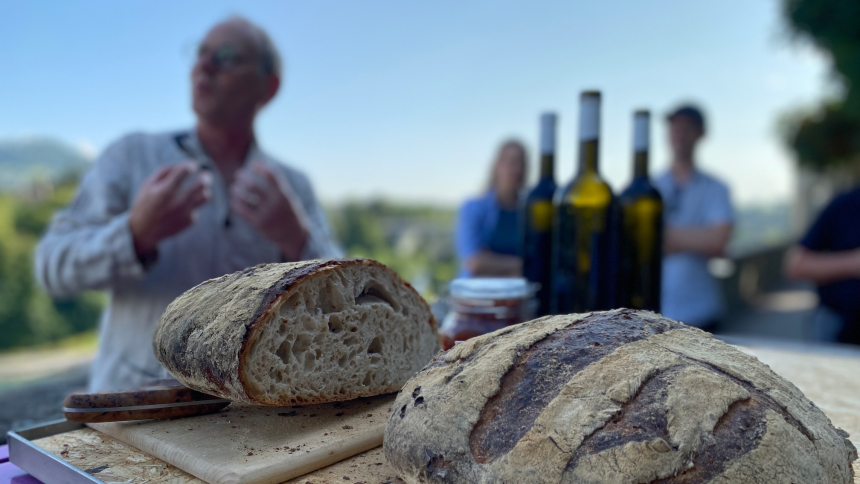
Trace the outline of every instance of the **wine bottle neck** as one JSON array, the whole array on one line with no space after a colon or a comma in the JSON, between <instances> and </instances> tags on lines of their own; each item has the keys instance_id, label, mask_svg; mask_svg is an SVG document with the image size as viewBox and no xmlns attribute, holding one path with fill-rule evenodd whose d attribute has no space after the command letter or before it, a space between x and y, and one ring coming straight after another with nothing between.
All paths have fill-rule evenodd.
<instances>
[{"instance_id":1,"label":"wine bottle neck","mask_svg":"<svg viewBox=\"0 0 860 484\"><path fill-rule=\"evenodd\" d=\"M634 113L634 135L633 139L634 157L634 178L647 178L648 174L648 164L650 140L650 112L646 110L639 110Z\"/></svg>"},{"instance_id":2,"label":"wine bottle neck","mask_svg":"<svg viewBox=\"0 0 860 484\"><path fill-rule=\"evenodd\" d=\"M549 178L550 179L554 179L554 171L555 157L554 153L544 153L541 155L540 174L540 178L543 179Z\"/></svg>"},{"instance_id":3,"label":"wine bottle neck","mask_svg":"<svg viewBox=\"0 0 860 484\"><path fill-rule=\"evenodd\" d=\"M597 139L593 139L589 140L584 140L580 141L580 148L579 173L590 172L597 173L599 169L598 154L598 145L599 143Z\"/></svg>"},{"instance_id":4,"label":"wine bottle neck","mask_svg":"<svg viewBox=\"0 0 860 484\"><path fill-rule=\"evenodd\" d=\"M540 179L549 178L554 178L554 164L556 145L556 133L557 115L554 113L548 112L542 114L540 120L540 142L541 164Z\"/></svg>"},{"instance_id":5,"label":"wine bottle neck","mask_svg":"<svg viewBox=\"0 0 860 484\"><path fill-rule=\"evenodd\" d=\"M600 127L600 94L594 91L590 91L582 94L580 98L580 120L579 129L580 149L579 151L580 159L579 173L592 172L597 173L598 169L598 150Z\"/></svg>"},{"instance_id":6,"label":"wine bottle neck","mask_svg":"<svg viewBox=\"0 0 860 484\"><path fill-rule=\"evenodd\" d=\"M648 178L648 167L649 155L648 151L636 151L634 154L634 178Z\"/></svg>"}]
</instances>

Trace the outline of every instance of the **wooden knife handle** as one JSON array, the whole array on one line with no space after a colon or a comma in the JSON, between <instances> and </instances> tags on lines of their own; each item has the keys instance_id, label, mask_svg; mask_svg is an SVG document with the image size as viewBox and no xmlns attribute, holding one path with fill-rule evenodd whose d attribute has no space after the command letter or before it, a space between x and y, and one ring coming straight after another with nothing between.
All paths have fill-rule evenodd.
<instances>
[{"instance_id":1,"label":"wooden knife handle","mask_svg":"<svg viewBox=\"0 0 860 484\"><path fill-rule=\"evenodd\" d=\"M177 384L172 386L160 385L138 390L85 394L71 394L64 400L64 413L67 420L87 423L169 418L202 415L216 412L227 406L230 402L211 395L195 391Z\"/></svg>"}]
</instances>

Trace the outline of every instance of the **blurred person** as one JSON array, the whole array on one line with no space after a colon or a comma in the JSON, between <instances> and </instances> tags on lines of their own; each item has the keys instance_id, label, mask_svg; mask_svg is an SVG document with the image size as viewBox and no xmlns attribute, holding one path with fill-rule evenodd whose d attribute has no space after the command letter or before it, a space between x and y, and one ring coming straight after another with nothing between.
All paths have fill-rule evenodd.
<instances>
[{"instance_id":1,"label":"blurred person","mask_svg":"<svg viewBox=\"0 0 860 484\"><path fill-rule=\"evenodd\" d=\"M108 290L111 299L101 318L99 349L90 373L89 392L132 388L169 375L155 358L152 347L154 328L166 306L183 292L203 281L262 263L336 257L340 255L307 176L264 153L257 143L253 124L258 113L277 94L281 81L281 59L267 33L243 18L233 17L211 28L200 46L190 76L196 127L185 131L154 134L134 133L121 138L105 150L82 181L78 193L69 206L57 213L35 251L37 279L55 298L92 289Z\"/></svg>"},{"instance_id":2,"label":"blurred person","mask_svg":"<svg viewBox=\"0 0 860 484\"><path fill-rule=\"evenodd\" d=\"M460 277L516 277L522 274L522 261L519 255L519 195L524 186L527 169L527 154L523 144L515 140L508 140L501 145L491 168L489 187L483 195L466 201L459 210L455 237L457 251L460 263Z\"/></svg>"},{"instance_id":3,"label":"blurred person","mask_svg":"<svg viewBox=\"0 0 860 484\"><path fill-rule=\"evenodd\" d=\"M664 316L713 332L723 312L722 292L718 282L709 272L707 262L711 258L724 256L732 232L734 215L727 186L712 176L701 171L696 165L695 149L706 133L705 118L700 109L691 105L682 105L671 112L667 117L669 140L672 158L669 170L655 179L655 185L662 195L664 202L664 250L661 305Z\"/></svg>"},{"instance_id":4,"label":"blurred person","mask_svg":"<svg viewBox=\"0 0 860 484\"><path fill-rule=\"evenodd\" d=\"M860 212L860 187L834 198L818 217L804 237L786 255L784 271L787 277L794 279L806 279L817 284L821 307L812 322L813 338L820 341L860 344L860 226L857 222L857 217Z\"/></svg>"}]
</instances>

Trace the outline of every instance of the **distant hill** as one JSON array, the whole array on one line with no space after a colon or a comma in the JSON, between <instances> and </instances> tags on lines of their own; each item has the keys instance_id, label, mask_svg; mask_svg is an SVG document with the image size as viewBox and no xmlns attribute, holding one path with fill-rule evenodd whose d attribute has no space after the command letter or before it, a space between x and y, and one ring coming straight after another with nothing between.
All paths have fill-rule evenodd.
<instances>
[{"instance_id":1,"label":"distant hill","mask_svg":"<svg viewBox=\"0 0 860 484\"><path fill-rule=\"evenodd\" d=\"M55 180L70 173L80 172L87 169L91 160L74 147L54 139L46 138L29 138L25 139L12 139L0 140L0 190L7 190L21 187L35 179L46 179Z\"/></svg>"}]
</instances>

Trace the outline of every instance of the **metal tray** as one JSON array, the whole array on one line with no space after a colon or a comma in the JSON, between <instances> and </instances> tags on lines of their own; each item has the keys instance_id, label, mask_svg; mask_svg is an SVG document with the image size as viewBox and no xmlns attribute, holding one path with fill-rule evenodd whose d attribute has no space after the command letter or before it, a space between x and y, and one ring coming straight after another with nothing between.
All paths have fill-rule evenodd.
<instances>
[{"instance_id":1,"label":"metal tray","mask_svg":"<svg viewBox=\"0 0 860 484\"><path fill-rule=\"evenodd\" d=\"M64 483L75 484L105 484L101 480L73 466L64 460L34 444L32 441L43 438L85 428L85 424L60 420L23 430L8 432L7 437L10 462L46 484Z\"/></svg>"}]
</instances>

